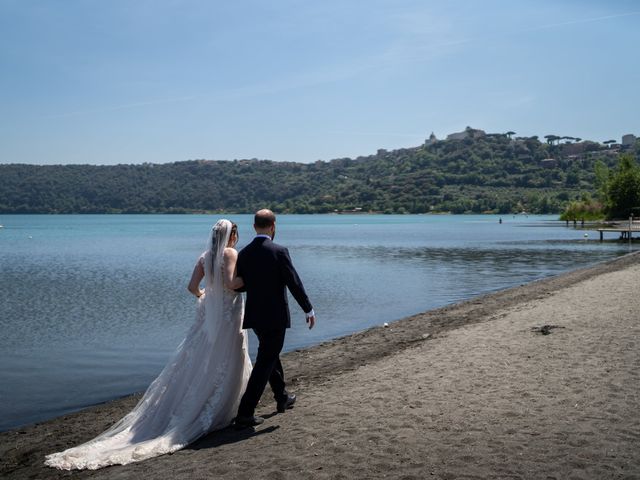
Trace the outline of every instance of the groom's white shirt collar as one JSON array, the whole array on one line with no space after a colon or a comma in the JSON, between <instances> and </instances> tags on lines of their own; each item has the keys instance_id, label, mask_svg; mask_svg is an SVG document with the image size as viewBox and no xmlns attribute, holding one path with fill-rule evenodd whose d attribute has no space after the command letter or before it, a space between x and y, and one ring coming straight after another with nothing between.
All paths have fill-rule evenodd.
<instances>
[{"instance_id":1,"label":"groom's white shirt collar","mask_svg":"<svg viewBox=\"0 0 640 480\"><path fill-rule=\"evenodd\" d=\"M265 234L257 234L255 238L264 238L271 239L271 237L269 235Z\"/></svg>"}]
</instances>

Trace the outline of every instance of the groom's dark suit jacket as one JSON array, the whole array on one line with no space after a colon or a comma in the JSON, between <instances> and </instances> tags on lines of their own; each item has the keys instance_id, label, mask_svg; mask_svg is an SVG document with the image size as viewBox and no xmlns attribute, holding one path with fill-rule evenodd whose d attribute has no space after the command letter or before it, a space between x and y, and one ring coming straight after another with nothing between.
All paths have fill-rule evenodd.
<instances>
[{"instance_id":1,"label":"groom's dark suit jacket","mask_svg":"<svg viewBox=\"0 0 640 480\"><path fill-rule=\"evenodd\" d=\"M237 263L237 275L242 277L247 297L246 301L243 328L247 329L270 330L290 328L290 316L286 289L287 287L305 313L310 312L312 307L299 277L292 263L287 249L276 244L266 237L256 237L253 241L239 252Z\"/></svg>"}]
</instances>

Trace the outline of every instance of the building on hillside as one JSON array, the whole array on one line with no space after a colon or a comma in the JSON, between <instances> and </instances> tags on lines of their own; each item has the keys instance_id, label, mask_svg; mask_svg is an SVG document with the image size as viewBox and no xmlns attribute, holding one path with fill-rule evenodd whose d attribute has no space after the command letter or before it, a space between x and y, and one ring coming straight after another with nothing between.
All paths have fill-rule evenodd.
<instances>
[{"instance_id":1,"label":"building on hillside","mask_svg":"<svg viewBox=\"0 0 640 480\"><path fill-rule=\"evenodd\" d=\"M633 146L638 138L634 135L632 134L627 134L622 136L622 140L621 142L622 146Z\"/></svg>"},{"instance_id":2,"label":"building on hillside","mask_svg":"<svg viewBox=\"0 0 640 480\"><path fill-rule=\"evenodd\" d=\"M551 158L547 158L540 161L541 165L545 168L554 168L556 167L558 163L556 160L556 159Z\"/></svg>"},{"instance_id":3,"label":"building on hillside","mask_svg":"<svg viewBox=\"0 0 640 480\"><path fill-rule=\"evenodd\" d=\"M482 137L486 135L485 131L479 129L475 129L468 127L463 131L454 133L447 135L447 140L463 140L467 138L473 138L473 139Z\"/></svg>"},{"instance_id":4,"label":"building on hillside","mask_svg":"<svg viewBox=\"0 0 640 480\"><path fill-rule=\"evenodd\" d=\"M449 134L447 135L446 140L461 140L466 139L468 135L466 131L462 131L464 132L460 132Z\"/></svg>"},{"instance_id":5,"label":"building on hillside","mask_svg":"<svg viewBox=\"0 0 640 480\"><path fill-rule=\"evenodd\" d=\"M431 145L437 142L438 140L434 133L432 132L428 139L425 142L426 145Z\"/></svg>"}]
</instances>

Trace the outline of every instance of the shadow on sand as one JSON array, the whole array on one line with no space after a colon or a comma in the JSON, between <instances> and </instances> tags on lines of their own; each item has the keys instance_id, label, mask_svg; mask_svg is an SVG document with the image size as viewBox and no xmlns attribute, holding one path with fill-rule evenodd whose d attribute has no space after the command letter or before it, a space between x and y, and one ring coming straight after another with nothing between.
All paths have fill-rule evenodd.
<instances>
[{"instance_id":1,"label":"shadow on sand","mask_svg":"<svg viewBox=\"0 0 640 480\"><path fill-rule=\"evenodd\" d=\"M243 441L255 436L272 433L281 427L277 426L279 425L256 429L255 427L236 428L233 424L221 430L214 431L185 448L185 450L199 450L219 447L223 445L231 444ZM276 413L265 415L262 416L266 419L273 417Z\"/></svg>"}]
</instances>

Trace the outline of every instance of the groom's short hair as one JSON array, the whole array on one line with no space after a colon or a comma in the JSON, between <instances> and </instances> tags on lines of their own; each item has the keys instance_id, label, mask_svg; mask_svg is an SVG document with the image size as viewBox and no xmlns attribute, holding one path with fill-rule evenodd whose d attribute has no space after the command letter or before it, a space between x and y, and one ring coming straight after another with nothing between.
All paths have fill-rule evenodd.
<instances>
[{"instance_id":1,"label":"groom's short hair","mask_svg":"<svg viewBox=\"0 0 640 480\"><path fill-rule=\"evenodd\" d=\"M254 223L255 227L260 228L268 228L275 224L276 219L275 215L272 211L267 209L264 209L257 212L254 217Z\"/></svg>"}]
</instances>

